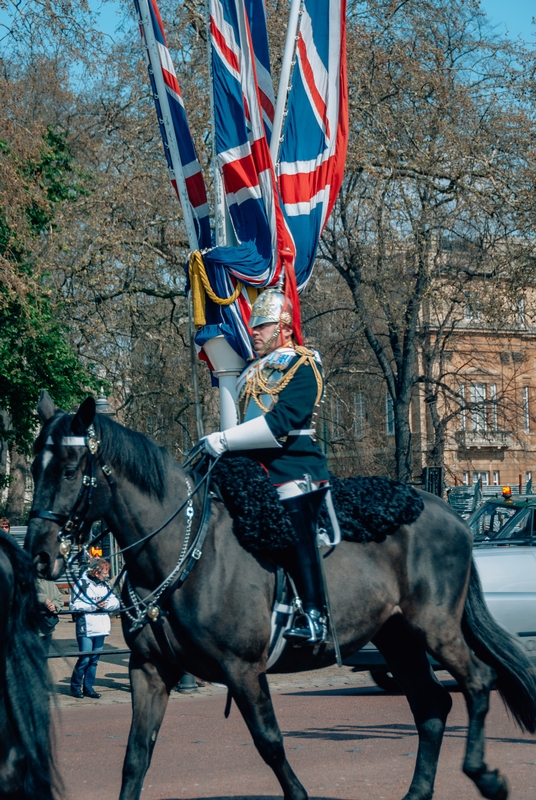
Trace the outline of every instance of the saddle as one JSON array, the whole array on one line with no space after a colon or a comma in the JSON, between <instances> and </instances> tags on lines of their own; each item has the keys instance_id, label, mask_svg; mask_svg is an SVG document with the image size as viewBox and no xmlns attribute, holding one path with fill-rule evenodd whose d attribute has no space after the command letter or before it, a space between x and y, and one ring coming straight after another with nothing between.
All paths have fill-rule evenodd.
<instances>
[{"instance_id":1,"label":"saddle","mask_svg":"<svg viewBox=\"0 0 536 800\"><path fill-rule=\"evenodd\" d=\"M277 559L277 551L296 544L294 530L275 489L264 469L253 458L225 453L211 473L212 485L232 517L234 533L243 547L253 554ZM343 539L352 542L382 542L402 525L411 524L419 517L424 507L422 498L413 487L385 477L353 477L342 480L330 475L330 482L333 504ZM325 504L320 514L319 527L327 532L332 543L335 536L328 509Z\"/></svg>"}]
</instances>

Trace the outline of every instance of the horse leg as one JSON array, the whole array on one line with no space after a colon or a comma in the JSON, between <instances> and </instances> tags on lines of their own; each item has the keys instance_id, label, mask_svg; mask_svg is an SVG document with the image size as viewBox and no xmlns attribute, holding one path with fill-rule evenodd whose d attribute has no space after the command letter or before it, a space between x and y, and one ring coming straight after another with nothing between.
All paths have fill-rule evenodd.
<instances>
[{"instance_id":1,"label":"horse leg","mask_svg":"<svg viewBox=\"0 0 536 800\"><path fill-rule=\"evenodd\" d=\"M243 665L228 670L228 685L234 699L247 725L259 753L267 765L272 769L282 788L285 800L307 800L308 795L287 761L283 743L283 738L277 722L265 673L258 673L248 666Z\"/></svg>"},{"instance_id":2,"label":"horse leg","mask_svg":"<svg viewBox=\"0 0 536 800\"><path fill-rule=\"evenodd\" d=\"M432 796L438 761L446 720L452 704L449 693L437 680L430 666L422 640L412 632L401 617L392 617L372 640L384 657L393 675L406 695L415 721L419 739L418 751L413 778L408 792L403 800L430 800Z\"/></svg>"},{"instance_id":3,"label":"horse leg","mask_svg":"<svg viewBox=\"0 0 536 800\"><path fill-rule=\"evenodd\" d=\"M158 732L167 706L171 687L164 679L157 666L131 653L129 668L132 696L132 706L133 712L128 744L123 767L121 792L119 800L139 800L145 776L149 767Z\"/></svg>"},{"instance_id":4,"label":"horse leg","mask_svg":"<svg viewBox=\"0 0 536 800\"><path fill-rule=\"evenodd\" d=\"M465 696L469 717L468 735L463 770L466 775L472 779L482 795L490 800L506 800L508 793L506 780L498 770L489 770L484 760L485 740L484 724L489 708L489 695L495 684L496 672L472 653L464 639L462 632L458 623L451 618L435 622L426 633L427 644L431 652L457 680Z\"/></svg>"}]
</instances>

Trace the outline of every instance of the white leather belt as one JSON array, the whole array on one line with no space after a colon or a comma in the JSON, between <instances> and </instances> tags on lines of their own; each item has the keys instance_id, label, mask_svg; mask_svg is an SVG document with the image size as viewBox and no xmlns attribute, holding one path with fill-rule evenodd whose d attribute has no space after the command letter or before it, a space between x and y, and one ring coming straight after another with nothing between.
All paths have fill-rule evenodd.
<instances>
[{"instance_id":1,"label":"white leather belt","mask_svg":"<svg viewBox=\"0 0 536 800\"><path fill-rule=\"evenodd\" d=\"M292 430L288 432L289 437L290 436L307 435L312 436L316 433L315 429L304 429L302 430Z\"/></svg>"}]
</instances>

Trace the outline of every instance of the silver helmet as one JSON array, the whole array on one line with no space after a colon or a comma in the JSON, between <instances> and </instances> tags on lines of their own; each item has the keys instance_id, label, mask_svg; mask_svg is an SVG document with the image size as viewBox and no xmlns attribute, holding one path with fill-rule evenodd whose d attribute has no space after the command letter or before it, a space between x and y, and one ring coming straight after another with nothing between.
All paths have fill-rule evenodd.
<instances>
[{"instance_id":1,"label":"silver helmet","mask_svg":"<svg viewBox=\"0 0 536 800\"><path fill-rule=\"evenodd\" d=\"M288 325L292 325L292 305L282 292L275 288L268 288L259 294L252 307L251 315L249 323L249 328L253 328L266 323L280 323Z\"/></svg>"}]
</instances>

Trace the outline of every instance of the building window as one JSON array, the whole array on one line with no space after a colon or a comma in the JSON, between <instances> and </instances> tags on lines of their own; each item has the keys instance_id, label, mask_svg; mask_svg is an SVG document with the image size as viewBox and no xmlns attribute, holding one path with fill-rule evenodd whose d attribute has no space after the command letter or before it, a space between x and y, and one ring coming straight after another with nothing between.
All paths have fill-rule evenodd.
<instances>
[{"instance_id":1,"label":"building window","mask_svg":"<svg viewBox=\"0 0 536 800\"><path fill-rule=\"evenodd\" d=\"M521 327L525 327L525 301L524 297L520 297L518 301L518 323Z\"/></svg>"},{"instance_id":2,"label":"building window","mask_svg":"<svg viewBox=\"0 0 536 800\"><path fill-rule=\"evenodd\" d=\"M498 471L493 471L493 485L497 486L500 485L500 472Z\"/></svg>"},{"instance_id":3,"label":"building window","mask_svg":"<svg viewBox=\"0 0 536 800\"><path fill-rule=\"evenodd\" d=\"M388 390L386 393L386 434L389 436L393 436L395 433L394 411L393 400Z\"/></svg>"},{"instance_id":4,"label":"building window","mask_svg":"<svg viewBox=\"0 0 536 800\"><path fill-rule=\"evenodd\" d=\"M466 322L478 322L480 319L480 313L477 307L477 300L475 296L469 297L465 306L465 310L464 317Z\"/></svg>"},{"instance_id":5,"label":"building window","mask_svg":"<svg viewBox=\"0 0 536 800\"><path fill-rule=\"evenodd\" d=\"M523 428L525 433L530 433L530 419L529 396L529 387L523 387Z\"/></svg>"},{"instance_id":6,"label":"building window","mask_svg":"<svg viewBox=\"0 0 536 800\"><path fill-rule=\"evenodd\" d=\"M331 422L330 420L331 438L336 439L340 436L342 428L341 427L341 413L340 402L337 398L334 403L333 400L330 400L330 410Z\"/></svg>"},{"instance_id":7,"label":"building window","mask_svg":"<svg viewBox=\"0 0 536 800\"><path fill-rule=\"evenodd\" d=\"M481 404L472 410L472 429L476 432L485 432L487 428L486 409L484 405L486 398L486 385L478 383L480 384L472 384L470 388L471 400L471 404Z\"/></svg>"},{"instance_id":8,"label":"building window","mask_svg":"<svg viewBox=\"0 0 536 800\"><path fill-rule=\"evenodd\" d=\"M532 472L530 471L526 471L525 474L525 483L527 483L532 480Z\"/></svg>"},{"instance_id":9,"label":"building window","mask_svg":"<svg viewBox=\"0 0 536 800\"><path fill-rule=\"evenodd\" d=\"M477 484L480 480L482 482L482 486L489 486L489 472L479 471L474 471L473 474L473 484Z\"/></svg>"},{"instance_id":10,"label":"building window","mask_svg":"<svg viewBox=\"0 0 536 800\"><path fill-rule=\"evenodd\" d=\"M363 434L365 418L365 400L363 391L360 391L354 395L354 429L355 437L360 438Z\"/></svg>"},{"instance_id":11,"label":"building window","mask_svg":"<svg viewBox=\"0 0 536 800\"><path fill-rule=\"evenodd\" d=\"M489 387L489 396L491 403L491 427L492 431L498 431L498 417L497 394L497 388L496 384L491 384Z\"/></svg>"},{"instance_id":12,"label":"building window","mask_svg":"<svg viewBox=\"0 0 536 800\"><path fill-rule=\"evenodd\" d=\"M465 399L465 384L461 383L463 384L459 384L460 408L460 430L466 430L466 420Z\"/></svg>"},{"instance_id":13,"label":"building window","mask_svg":"<svg viewBox=\"0 0 536 800\"><path fill-rule=\"evenodd\" d=\"M464 471L463 474L463 484L465 485L469 485L470 483L470 474L468 471Z\"/></svg>"}]
</instances>

